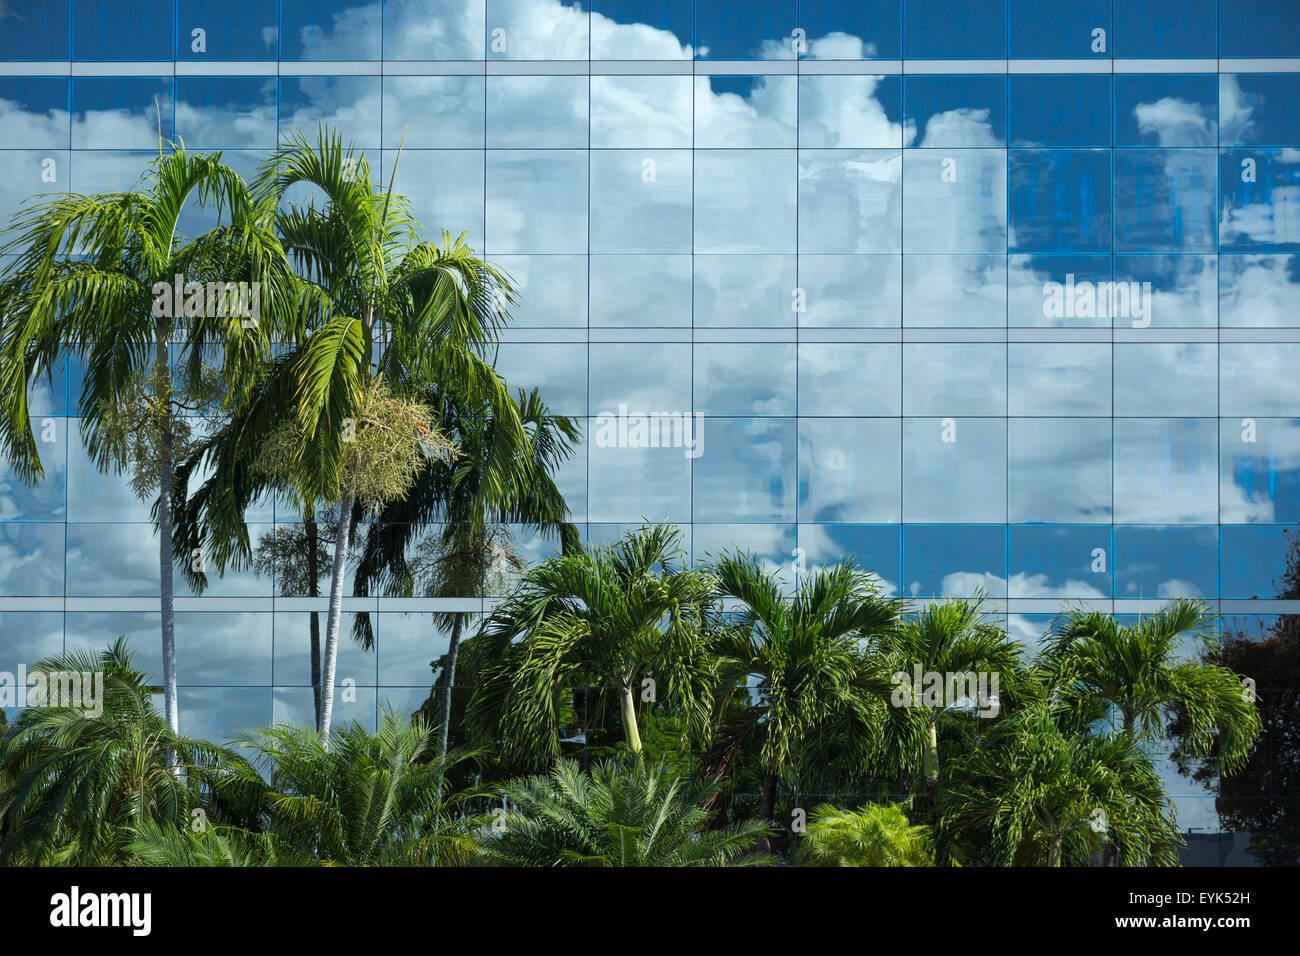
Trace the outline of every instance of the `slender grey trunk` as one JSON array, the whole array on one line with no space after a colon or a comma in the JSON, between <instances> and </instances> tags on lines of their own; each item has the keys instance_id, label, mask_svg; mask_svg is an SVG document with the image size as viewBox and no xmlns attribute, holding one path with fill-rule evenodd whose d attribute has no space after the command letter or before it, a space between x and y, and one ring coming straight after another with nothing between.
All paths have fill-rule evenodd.
<instances>
[{"instance_id":1,"label":"slender grey trunk","mask_svg":"<svg viewBox=\"0 0 1300 956\"><path fill-rule=\"evenodd\" d=\"M760 819L770 826L774 824L775 806L779 780L779 774L774 770L770 768L764 774L761 784L761 795L759 813ZM765 835L758 840L757 849L759 853L772 853L772 840L769 835Z\"/></svg>"},{"instance_id":2,"label":"slender grey trunk","mask_svg":"<svg viewBox=\"0 0 1300 956\"><path fill-rule=\"evenodd\" d=\"M334 686L344 582L354 499L354 492L350 489L341 500L338 528L335 541L321 679L321 710L316 730L327 740L331 725L334 693Z\"/></svg>"},{"instance_id":3,"label":"slender grey trunk","mask_svg":"<svg viewBox=\"0 0 1300 956\"><path fill-rule=\"evenodd\" d=\"M456 613L453 620L445 669L444 691L440 706L438 752L439 757L445 756L448 749L452 691L454 686L459 646L462 633L464 614Z\"/></svg>"},{"instance_id":4,"label":"slender grey trunk","mask_svg":"<svg viewBox=\"0 0 1300 956\"><path fill-rule=\"evenodd\" d=\"M164 689L164 711L167 722L173 733L179 733L179 715L176 667L172 539L173 535L173 514L172 489L173 467L169 422L164 421L159 451L159 506L158 510L161 630L161 651ZM156 323L156 361L164 370L169 368L169 348L166 322L160 318ZM175 767L176 757L174 752L169 754L169 766Z\"/></svg>"},{"instance_id":5,"label":"slender grey trunk","mask_svg":"<svg viewBox=\"0 0 1300 956\"><path fill-rule=\"evenodd\" d=\"M321 657L319 613L313 610L309 617L311 678L313 693L314 716L315 724L319 726L321 715ZM319 596L318 536L317 523L309 513L304 513L305 534L308 553L308 596L314 598Z\"/></svg>"}]
</instances>

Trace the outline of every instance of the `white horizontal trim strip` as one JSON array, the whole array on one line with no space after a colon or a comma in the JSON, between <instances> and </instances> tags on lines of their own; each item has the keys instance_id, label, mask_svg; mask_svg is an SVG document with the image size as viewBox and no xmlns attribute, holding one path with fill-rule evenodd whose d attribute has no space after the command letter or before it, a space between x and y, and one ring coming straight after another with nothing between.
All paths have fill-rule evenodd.
<instances>
[{"instance_id":1,"label":"white horizontal trim strip","mask_svg":"<svg viewBox=\"0 0 1300 956\"><path fill-rule=\"evenodd\" d=\"M99 597L77 598L43 597L0 597L0 612L59 612L82 613L159 612L157 597ZM985 602L990 611L1015 614L1056 614L1068 605L1120 614L1149 614L1173 602L1153 599L1101 599L995 598ZM229 598L177 598L177 613L228 612L327 612L328 598ZM487 613L502 599L381 598L344 598L344 610L386 613L423 613L444 612ZM1207 602L1221 614L1300 615L1300 600L1254 599L1220 599ZM922 608L949 599L923 598L909 601L914 607ZM732 598L724 602L724 609L735 610L739 605Z\"/></svg>"},{"instance_id":2,"label":"white horizontal trim strip","mask_svg":"<svg viewBox=\"0 0 1300 956\"><path fill-rule=\"evenodd\" d=\"M180 60L176 61L0 61L0 76L83 76L376 75L683 75L823 75L972 74L1011 75L1053 73L1077 74L1300 73L1300 58L1076 59L1011 59L799 60L662 60L658 61L520 60L422 61L383 60L367 61L267 61Z\"/></svg>"}]
</instances>

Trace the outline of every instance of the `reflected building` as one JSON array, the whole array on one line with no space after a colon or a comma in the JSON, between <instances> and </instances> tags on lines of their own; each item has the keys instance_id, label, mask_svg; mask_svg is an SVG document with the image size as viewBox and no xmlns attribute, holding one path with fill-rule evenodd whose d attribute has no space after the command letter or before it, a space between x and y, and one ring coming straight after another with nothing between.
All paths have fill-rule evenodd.
<instances>
[{"instance_id":1,"label":"reflected building","mask_svg":"<svg viewBox=\"0 0 1300 956\"><path fill-rule=\"evenodd\" d=\"M694 557L745 546L786 571L851 553L893 594L919 600L987 594L1029 644L1066 599L1131 616L1176 596L1203 597L1244 626L1300 609L1279 595L1290 527L1300 522L1300 47L1300 8L1286 0L644 0L225 0L8 0L0 5L0 216L41 192L129 189L163 131L249 175L286 130L329 122L391 173L428 230L450 229L514 275L522 300L496 359L512 386L537 386L555 411L584 420L587 439L559 477L588 540L607 541L643 519L679 522ZM157 666L157 567L148 510L118 478L98 474L78 440L79 369L68 366L34 396L33 415L53 422L44 483L28 489L0 465L0 649L14 662L132 634L144 662ZM184 729L217 736L236 726L310 714L304 617L314 607L249 570L177 603ZM376 652L345 646L339 672L357 687L341 714L371 723L385 700L406 708L423 700L438 640L423 609L369 598L347 608L378 613ZM594 441L596 417L620 409L702 416L700 453ZM1218 829L1212 794L1170 772L1184 825ZM268 501L247 520L265 531L301 520ZM520 535L520 549L537 558L555 545ZM194 209L183 226L195 233L211 221Z\"/></svg>"}]
</instances>

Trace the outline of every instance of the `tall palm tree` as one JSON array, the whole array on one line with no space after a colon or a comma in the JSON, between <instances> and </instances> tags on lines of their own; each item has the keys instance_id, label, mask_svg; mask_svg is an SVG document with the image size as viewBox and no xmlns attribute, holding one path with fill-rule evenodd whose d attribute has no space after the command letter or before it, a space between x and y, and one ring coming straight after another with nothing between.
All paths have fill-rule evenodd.
<instances>
[{"instance_id":1,"label":"tall palm tree","mask_svg":"<svg viewBox=\"0 0 1300 956\"><path fill-rule=\"evenodd\" d=\"M909 725L918 731L916 743L924 781L932 802L940 778L939 725L945 719L977 709L999 713L1023 672L1022 649L984 610L982 600L938 602L904 618L897 627L879 632L875 642L880 670L894 678L895 713L903 711L921 718ZM998 676L999 700L947 700L947 679L949 675L987 675L985 687L991 689L993 675ZM937 699L915 684L915 673L939 675L946 692Z\"/></svg>"},{"instance_id":2,"label":"tall palm tree","mask_svg":"<svg viewBox=\"0 0 1300 956\"><path fill-rule=\"evenodd\" d=\"M748 821L720 831L701 832L708 814L699 806L708 797L710 787L691 787L659 765L646 766L643 757L597 763L589 775L582 772L574 760L561 760L549 775L518 778L503 785L502 794L511 809L479 835L479 854L490 863L515 866L705 866L765 864L769 858L750 853L767 828L757 821Z\"/></svg>"},{"instance_id":3,"label":"tall palm tree","mask_svg":"<svg viewBox=\"0 0 1300 956\"><path fill-rule=\"evenodd\" d=\"M212 405L201 384L214 345L220 348L225 401L238 401L248 380L247 370L261 360L269 345L269 333L288 304L283 292L293 279L272 226L273 207L250 193L240 178L221 163L220 155L193 155L179 145L150 163L135 192L58 195L42 199L16 216L1 254L15 257L0 281L0 445L23 481L38 481L43 471L28 412L27 389L40 376L50 377L61 355L75 356L86 368L80 401L83 439L97 467L133 472L132 488L143 497L157 495L162 659L165 715L174 733L179 731L174 614L173 555L174 463L187 452L192 437L185 417ZM225 301L207 300L201 314L188 316L160 306L183 291L171 289L179 275L187 282L255 282L261 289L259 313L251 324ZM220 226L196 240L188 242L178 229L183 211L193 202L216 206ZM178 339L181 343L175 369L168 347Z\"/></svg>"},{"instance_id":4,"label":"tall palm tree","mask_svg":"<svg viewBox=\"0 0 1300 956\"><path fill-rule=\"evenodd\" d=\"M31 674L103 674L103 689L97 715L75 706L35 706L21 712L11 733L0 745L0 780L7 782L0 796L0 864L63 863L75 865L117 865L127 860L132 828L150 822L172 829L190 828L194 810L201 809L203 784L212 781L232 754L204 742L178 737L155 709L146 676L136 668L124 637L100 654L73 651L37 662ZM177 759L184 774L170 772L170 760Z\"/></svg>"},{"instance_id":5,"label":"tall palm tree","mask_svg":"<svg viewBox=\"0 0 1300 956\"><path fill-rule=\"evenodd\" d=\"M1105 708L1113 707L1119 718L1119 731L1145 744L1164 740L1165 726L1181 716L1183 751L1192 756L1206 755L1216 748L1223 772L1230 773L1245 765L1263 726L1252 695L1244 692L1241 677L1226 667L1206 663L1179 650L1184 634L1200 646L1197 650L1217 647L1216 618L1205 602L1181 599L1136 623L1122 626L1112 615L1079 609L1069 611L1056 621L1039 662L1046 683L1053 687L1055 705L1078 726L1086 726L1104 716ZM1123 848L1113 840L1104 849L1104 864L1113 865Z\"/></svg>"},{"instance_id":6,"label":"tall palm tree","mask_svg":"<svg viewBox=\"0 0 1300 956\"><path fill-rule=\"evenodd\" d=\"M656 697L677 706L687 727L703 728L711 711L713 674L701 634L701 624L713 590L709 575L679 566L678 530L663 524L634 530L614 545L548 558L527 571L515 591L493 611L476 642L483 639L489 664L470 704L469 718L483 737L503 740L506 754L537 763L549 763L559 755L560 695L570 687L589 686L616 691L626 746L634 753L642 752L635 698L644 678L655 681Z\"/></svg>"},{"instance_id":7,"label":"tall palm tree","mask_svg":"<svg viewBox=\"0 0 1300 956\"><path fill-rule=\"evenodd\" d=\"M1228 668L1203 662L1197 656L1202 649L1217 647L1216 618L1206 603L1184 598L1135 623L1123 626L1111 614L1073 609L1056 621L1040 661L1060 708L1088 719L1096 715L1096 704L1113 706L1119 718L1119 728L1142 742L1163 741L1165 728L1177 711L1185 715L1184 749L1191 755L1204 756L1216 745L1224 771L1230 773L1244 764L1260 735L1261 721L1251 695L1243 692L1242 678ZM1184 634L1200 645L1187 655L1179 649Z\"/></svg>"},{"instance_id":8,"label":"tall palm tree","mask_svg":"<svg viewBox=\"0 0 1300 956\"><path fill-rule=\"evenodd\" d=\"M473 833L484 821L466 809L479 795L468 790L443 799L443 783L447 768L469 757L458 753L441 759L432 756L435 740L430 726L418 719L413 721L385 712L374 735L355 722L337 729L330 741L302 727L280 725L238 735L237 742L255 754L250 761L232 762L218 785L259 807L267 829L282 845L325 865L461 865L474 853Z\"/></svg>"},{"instance_id":9,"label":"tall palm tree","mask_svg":"<svg viewBox=\"0 0 1300 956\"><path fill-rule=\"evenodd\" d=\"M994 722L975 744L952 761L940 807L939 826L948 841L963 848L969 859L989 865L1091 865L1095 853L1108 841L1120 846L1122 859L1129 865L1177 865L1177 848L1181 843L1174 811L1157 770L1131 734L1095 735L1058 724L1045 701L1035 701Z\"/></svg>"},{"instance_id":10,"label":"tall palm tree","mask_svg":"<svg viewBox=\"0 0 1300 956\"><path fill-rule=\"evenodd\" d=\"M440 409L437 427L457 445L456 458L436 461L423 471L409 492L381 509L368 530L355 575L355 594L366 595L377 585L392 595L449 598L485 597L492 577L523 569L511 547L508 525L520 525L543 534L556 534L566 554L579 548L578 531L568 521L569 509L552 476L556 468L571 455L579 430L573 420L551 414L536 391L518 394L517 415L524 427L518 443L497 441L497 424L491 404L476 396L459 395L435 386L425 395L429 406ZM456 611L435 613L435 623L451 632L439 684L438 755L447 753L458 654L467 613ZM358 614L353 632L364 648L374 645L370 615ZM433 532L411 553L413 539L432 528Z\"/></svg>"},{"instance_id":11,"label":"tall palm tree","mask_svg":"<svg viewBox=\"0 0 1300 956\"><path fill-rule=\"evenodd\" d=\"M250 502L274 489L285 490L296 503L311 507L322 500L338 508L321 670L319 733L329 735L345 574L353 527L366 510L406 494L429 458L454 454L422 400L432 383L491 403L502 444L518 442L522 428L509 393L482 353L493 343L513 293L504 274L475 257L464 241L443 233L441 246L419 240L406 199L374 183L367 159L344 145L339 135L322 128L315 146L298 133L263 165L258 177L258 193L279 207L290 189L309 185L325 195L325 205L288 205L276 214L276 229L306 288L289 342L228 425L185 464L186 479L202 464L212 473L187 508L185 545L206 547L218 569L249 561L250 546L242 515Z\"/></svg>"},{"instance_id":12,"label":"tall palm tree","mask_svg":"<svg viewBox=\"0 0 1300 956\"><path fill-rule=\"evenodd\" d=\"M759 816L765 821L773 821L779 778L796 765L806 743L822 723L844 717L865 722L880 700L859 678L859 648L864 640L895 624L899 606L880 596L873 580L847 560L805 574L792 597L786 597L775 573L762 567L754 555L727 552L713 566L720 595L740 602L741 610L733 621L720 629L715 649L721 654L724 686L718 700L728 700L743 680L757 678L757 696L747 728L762 732L762 790Z\"/></svg>"}]
</instances>

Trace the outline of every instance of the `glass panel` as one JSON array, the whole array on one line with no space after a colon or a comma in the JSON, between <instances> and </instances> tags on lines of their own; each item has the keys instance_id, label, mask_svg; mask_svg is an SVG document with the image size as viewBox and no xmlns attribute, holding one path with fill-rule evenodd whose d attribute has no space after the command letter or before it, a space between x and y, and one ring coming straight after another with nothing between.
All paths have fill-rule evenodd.
<instances>
[{"instance_id":1,"label":"glass panel","mask_svg":"<svg viewBox=\"0 0 1300 956\"><path fill-rule=\"evenodd\" d=\"M73 58L81 60L172 60L173 0L75 0L73 22ZM47 8L43 5L41 17Z\"/></svg>"},{"instance_id":2,"label":"glass panel","mask_svg":"<svg viewBox=\"0 0 1300 956\"><path fill-rule=\"evenodd\" d=\"M818 416L901 415L901 349L898 344L876 343L805 343L798 345L798 398L800 415Z\"/></svg>"},{"instance_id":3,"label":"glass panel","mask_svg":"<svg viewBox=\"0 0 1300 956\"><path fill-rule=\"evenodd\" d=\"M792 415L795 407L795 346L791 344L727 344L696 344L694 351L695 411L710 415L747 416Z\"/></svg>"},{"instance_id":4,"label":"glass panel","mask_svg":"<svg viewBox=\"0 0 1300 956\"><path fill-rule=\"evenodd\" d=\"M1112 508L1111 420L1098 418L1086 419L1035 418L1010 420L1008 424L1009 520L1014 522L1053 523L1110 523Z\"/></svg>"},{"instance_id":5,"label":"glass panel","mask_svg":"<svg viewBox=\"0 0 1300 956\"><path fill-rule=\"evenodd\" d=\"M1113 261L1110 256L1084 255L1016 255L1008 259L1008 324L1013 327L1054 327L1061 328L1106 327L1111 325L1110 293Z\"/></svg>"},{"instance_id":6,"label":"glass panel","mask_svg":"<svg viewBox=\"0 0 1300 956\"><path fill-rule=\"evenodd\" d=\"M176 0L176 59L181 60L275 60L279 52L279 32L276 0Z\"/></svg>"},{"instance_id":7,"label":"glass panel","mask_svg":"<svg viewBox=\"0 0 1300 956\"><path fill-rule=\"evenodd\" d=\"M270 150L275 148L277 141L276 84L272 77L178 77L176 81L176 131L187 147L193 150L255 148Z\"/></svg>"},{"instance_id":8,"label":"glass panel","mask_svg":"<svg viewBox=\"0 0 1300 956\"><path fill-rule=\"evenodd\" d=\"M1216 386L1217 346L1213 344L1149 344L1117 343L1114 347L1114 414L1118 416L1154 417L1211 416L1217 414L1218 398Z\"/></svg>"},{"instance_id":9,"label":"glass panel","mask_svg":"<svg viewBox=\"0 0 1300 956\"><path fill-rule=\"evenodd\" d=\"M826 567L846 558L853 561L859 569L876 577L883 596L899 596L901 589L901 525L850 525L800 524L797 530L799 547L804 550L806 567Z\"/></svg>"},{"instance_id":10,"label":"glass panel","mask_svg":"<svg viewBox=\"0 0 1300 956\"><path fill-rule=\"evenodd\" d=\"M1007 155L1006 151L966 149L948 152L911 150L904 154L903 247L905 252L1004 253L1007 247Z\"/></svg>"},{"instance_id":11,"label":"glass panel","mask_svg":"<svg viewBox=\"0 0 1300 956\"><path fill-rule=\"evenodd\" d=\"M31 149L67 149L70 145L70 82L65 77L0 77L0 135L8 147L19 145Z\"/></svg>"},{"instance_id":12,"label":"glass panel","mask_svg":"<svg viewBox=\"0 0 1300 956\"><path fill-rule=\"evenodd\" d=\"M904 80L905 145L934 148L969 148L1005 146L1007 141L1007 101L1006 78L1002 76L975 76L909 75Z\"/></svg>"},{"instance_id":13,"label":"glass panel","mask_svg":"<svg viewBox=\"0 0 1300 956\"><path fill-rule=\"evenodd\" d=\"M941 416L960 414L965 416L1006 415L1007 350L1005 344L961 343L906 343L903 347L903 411L905 415Z\"/></svg>"},{"instance_id":14,"label":"glass panel","mask_svg":"<svg viewBox=\"0 0 1300 956\"><path fill-rule=\"evenodd\" d=\"M795 252L796 205L797 171L795 150L754 150L750 151L696 150L695 155L695 251L702 253L750 253Z\"/></svg>"},{"instance_id":15,"label":"glass panel","mask_svg":"<svg viewBox=\"0 0 1300 956\"><path fill-rule=\"evenodd\" d=\"M617 414L621 404L634 413L645 414L664 411L690 414L692 390L691 346L687 343L629 343L609 344L593 343L589 346L591 375L589 407L597 414Z\"/></svg>"},{"instance_id":16,"label":"glass panel","mask_svg":"<svg viewBox=\"0 0 1300 956\"><path fill-rule=\"evenodd\" d=\"M804 311L798 314L800 326L849 328L900 327L902 300L902 256L895 254L876 255L801 255L798 259L799 283L805 294ZM872 289L871 295L863 296L862 289Z\"/></svg>"},{"instance_id":17,"label":"glass panel","mask_svg":"<svg viewBox=\"0 0 1300 956\"><path fill-rule=\"evenodd\" d=\"M1213 75L1189 75L1123 75L1115 77L1116 113L1116 146L1217 146L1219 104L1217 78Z\"/></svg>"},{"instance_id":18,"label":"glass panel","mask_svg":"<svg viewBox=\"0 0 1300 956\"><path fill-rule=\"evenodd\" d=\"M904 56L911 58L1001 58L1007 56L1006 0L906 0L904 12Z\"/></svg>"},{"instance_id":19,"label":"glass panel","mask_svg":"<svg viewBox=\"0 0 1300 956\"><path fill-rule=\"evenodd\" d=\"M693 3L689 0L591 0L591 60L663 60L690 59L692 55L692 25Z\"/></svg>"},{"instance_id":20,"label":"glass panel","mask_svg":"<svg viewBox=\"0 0 1300 956\"><path fill-rule=\"evenodd\" d=\"M1220 521L1236 523L1292 523L1300 520L1300 422L1295 419L1263 418L1224 419L1221 424Z\"/></svg>"},{"instance_id":21,"label":"glass panel","mask_svg":"<svg viewBox=\"0 0 1300 956\"><path fill-rule=\"evenodd\" d=\"M1213 597L1218 589L1217 557L1218 527L1117 527L1115 531L1116 565L1115 578L1116 598L1166 600L1182 597Z\"/></svg>"},{"instance_id":22,"label":"glass panel","mask_svg":"<svg viewBox=\"0 0 1300 956\"><path fill-rule=\"evenodd\" d=\"M875 253L899 251L901 211L899 178L903 170L900 152L893 150L834 151L801 150L799 154L799 250L811 253Z\"/></svg>"},{"instance_id":23,"label":"glass panel","mask_svg":"<svg viewBox=\"0 0 1300 956\"><path fill-rule=\"evenodd\" d=\"M757 0L741 5L728 0L696 0L696 56L703 59L793 59L795 55L792 32L797 22L795 0Z\"/></svg>"},{"instance_id":24,"label":"glass panel","mask_svg":"<svg viewBox=\"0 0 1300 956\"><path fill-rule=\"evenodd\" d=\"M1114 55L1118 57L1214 57L1218 55L1216 28L1219 22L1216 0L1127 0L1114 5Z\"/></svg>"},{"instance_id":25,"label":"glass panel","mask_svg":"<svg viewBox=\"0 0 1300 956\"><path fill-rule=\"evenodd\" d=\"M360 149L378 149L382 140L380 117L382 102L381 78L377 76L306 76L302 77L281 77L280 82L280 128L282 139L287 130L297 130L313 141L320 123L324 123L336 128L346 144L350 142Z\"/></svg>"},{"instance_id":26,"label":"glass panel","mask_svg":"<svg viewBox=\"0 0 1300 956\"><path fill-rule=\"evenodd\" d=\"M511 327L584 327L587 323L587 257L579 255L539 255L494 256L492 262L507 272L517 293L518 304L512 308ZM610 257L593 257L593 282L597 263ZM593 287L593 305L597 293Z\"/></svg>"},{"instance_id":27,"label":"glass panel","mask_svg":"<svg viewBox=\"0 0 1300 956\"><path fill-rule=\"evenodd\" d=\"M383 81L383 145L390 150L402 145L405 149L483 147L485 140L484 124L485 78L473 76L384 76Z\"/></svg>"},{"instance_id":28,"label":"glass panel","mask_svg":"<svg viewBox=\"0 0 1300 956\"><path fill-rule=\"evenodd\" d=\"M1037 58L1061 57L1076 58L1102 57L1111 56L1111 0L1074 0L1066 5L1053 0L1008 0L1010 57Z\"/></svg>"},{"instance_id":29,"label":"glass panel","mask_svg":"<svg viewBox=\"0 0 1300 956\"><path fill-rule=\"evenodd\" d=\"M1109 146L1113 143L1112 125L1111 77L1103 75L1017 75L1009 77L1010 140L1012 145L1027 147L1066 147Z\"/></svg>"},{"instance_id":30,"label":"glass panel","mask_svg":"<svg viewBox=\"0 0 1300 956\"><path fill-rule=\"evenodd\" d=\"M695 325L699 327L789 327L794 325L796 297L795 256L718 256L696 255L695 260Z\"/></svg>"},{"instance_id":31,"label":"glass panel","mask_svg":"<svg viewBox=\"0 0 1300 956\"><path fill-rule=\"evenodd\" d=\"M595 150L590 153L591 198L590 237L592 251L615 253L690 253L692 244L692 156L688 150L662 151Z\"/></svg>"},{"instance_id":32,"label":"glass panel","mask_svg":"<svg viewBox=\"0 0 1300 956\"><path fill-rule=\"evenodd\" d=\"M1220 0L1219 9L1220 57L1245 57L1300 56L1300 23L1289 0Z\"/></svg>"},{"instance_id":33,"label":"glass panel","mask_svg":"<svg viewBox=\"0 0 1300 956\"><path fill-rule=\"evenodd\" d=\"M383 0L383 45L385 58L399 60L467 60L484 58L486 37L486 0Z\"/></svg>"},{"instance_id":34,"label":"glass panel","mask_svg":"<svg viewBox=\"0 0 1300 956\"><path fill-rule=\"evenodd\" d=\"M694 111L695 146L699 148L726 148L733 147L778 148L795 146L799 107L796 76L741 75L737 76L712 75L695 77Z\"/></svg>"},{"instance_id":35,"label":"glass panel","mask_svg":"<svg viewBox=\"0 0 1300 956\"><path fill-rule=\"evenodd\" d=\"M586 151L494 150L487 153L486 188L486 250L491 255L520 252L585 253L588 248L587 226L588 164Z\"/></svg>"},{"instance_id":36,"label":"glass panel","mask_svg":"<svg viewBox=\"0 0 1300 956\"><path fill-rule=\"evenodd\" d=\"M1102 150L1015 150L1009 152L1009 175L1011 230L1011 247L1019 251L1058 253L1108 251L1111 247L1110 195L1111 191L1110 153Z\"/></svg>"},{"instance_id":37,"label":"glass panel","mask_svg":"<svg viewBox=\"0 0 1300 956\"><path fill-rule=\"evenodd\" d=\"M1300 345L1292 343L1225 343L1220 346L1220 414L1227 416L1257 416L1294 414L1300 407L1300 382L1292 372L1297 367L1294 363L1300 358Z\"/></svg>"},{"instance_id":38,"label":"glass panel","mask_svg":"<svg viewBox=\"0 0 1300 956\"><path fill-rule=\"evenodd\" d=\"M161 115L162 136L166 139L172 138L172 86L169 78L131 77L77 77L72 80L73 119L71 141L73 149L148 149L156 156ZM133 181L141 170L137 165Z\"/></svg>"},{"instance_id":39,"label":"glass panel","mask_svg":"<svg viewBox=\"0 0 1300 956\"><path fill-rule=\"evenodd\" d=\"M803 522L842 523L857 522L898 522L900 515L900 424L897 419L835 418L800 418L799 426L799 520Z\"/></svg>"},{"instance_id":40,"label":"glass panel","mask_svg":"<svg viewBox=\"0 0 1300 956\"><path fill-rule=\"evenodd\" d=\"M487 144L489 148L519 147L580 148L588 144L588 78L580 76L492 76L487 78Z\"/></svg>"},{"instance_id":41,"label":"glass panel","mask_svg":"<svg viewBox=\"0 0 1300 956\"><path fill-rule=\"evenodd\" d=\"M1006 421L1002 419L960 418L906 419L903 424L903 520L911 522L954 522L1003 523L1006 519Z\"/></svg>"},{"instance_id":42,"label":"glass panel","mask_svg":"<svg viewBox=\"0 0 1300 956\"><path fill-rule=\"evenodd\" d=\"M1217 457L1218 447L1215 421L1206 419L1115 419L1115 515L1117 522L1134 523L1191 524L1217 521L1218 505Z\"/></svg>"},{"instance_id":43,"label":"glass panel","mask_svg":"<svg viewBox=\"0 0 1300 956\"><path fill-rule=\"evenodd\" d=\"M1172 149L1168 150L1124 150L1115 152L1115 251L1215 251L1215 158L1212 151Z\"/></svg>"},{"instance_id":44,"label":"glass panel","mask_svg":"<svg viewBox=\"0 0 1300 956\"><path fill-rule=\"evenodd\" d=\"M1220 151L1220 181L1219 238L1222 249L1238 251L1267 251L1300 250L1300 216L1291 215L1297 185L1300 181L1300 154L1294 149L1224 149Z\"/></svg>"},{"instance_id":45,"label":"glass panel","mask_svg":"<svg viewBox=\"0 0 1300 956\"><path fill-rule=\"evenodd\" d=\"M61 596L64 592L65 525L44 523L0 521L0 552L4 559L0 566L0 595L17 597L38 596Z\"/></svg>"},{"instance_id":46,"label":"glass panel","mask_svg":"<svg viewBox=\"0 0 1300 956\"><path fill-rule=\"evenodd\" d=\"M1279 526L1236 526L1226 525L1221 528L1222 576L1222 598L1271 598L1278 595L1286 568L1286 560L1292 539L1287 529Z\"/></svg>"},{"instance_id":47,"label":"glass panel","mask_svg":"<svg viewBox=\"0 0 1300 956\"><path fill-rule=\"evenodd\" d=\"M1219 324L1224 327L1295 327L1300 319L1300 255L1225 255L1220 257Z\"/></svg>"},{"instance_id":48,"label":"glass panel","mask_svg":"<svg viewBox=\"0 0 1300 956\"><path fill-rule=\"evenodd\" d=\"M807 50L803 56L815 59L848 59L899 58L902 54L902 0L863 0L850 4L834 0L799 0L799 22L807 34Z\"/></svg>"},{"instance_id":49,"label":"glass panel","mask_svg":"<svg viewBox=\"0 0 1300 956\"><path fill-rule=\"evenodd\" d=\"M1109 527L1077 527L1013 526L1008 529L1008 596L1012 598L1106 599L1112 596L1111 531Z\"/></svg>"},{"instance_id":50,"label":"glass panel","mask_svg":"<svg viewBox=\"0 0 1300 956\"><path fill-rule=\"evenodd\" d=\"M908 327L1002 327L1006 325L1007 307L1007 260L1005 256L959 255L904 255L904 325Z\"/></svg>"},{"instance_id":51,"label":"glass panel","mask_svg":"<svg viewBox=\"0 0 1300 956\"><path fill-rule=\"evenodd\" d=\"M982 592L992 598L1006 597L1006 529L1002 527L913 525L903 528L903 552L905 596L917 598L972 598Z\"/></svg>"},{"instance_id":52,"label":"glass panel","mask_svg":"<svg viewBox=\"0 0 1300 956\"><path fill-rule=\"evenodd\" d=\"M489 59L534 60L582 60L588 58L590 50L590 17L582 4L576 2L569 5L555 4L543 9L533 0L487 0L487 55Z\"/></svg>"},{"instance_id":53,"label":"glass panel","mask_svg":"<svg viewBox=\"0 0 1300 956\"><path fill-rule=\"evenodd\" d=\"M67 60L71 56L70 4L64 3L49 4L44 0L8 0L0 9L0 60Z\"/></svg>"},{"instance_id":54,"label":"glass panel","mask_svg":"<svg viewBox=\"0 0 1300 956\"><path fill-rule=\"evenodd\" d=\"M707 436L703 451L694 466L694 520L708 522L793 522L795 513L796 461L795 425L794 419L709 418L701 435Z\"/></svg>"},{"instance_id":55,"label":"glass panel","mask_svg":"<svg viewBox=\"0 0 1300 956\"><path fill-rule=\"evenodd\" d=\"M1111 411L1112 364L1110 343L1009 343L1008 348L1008 364L1009 414L1016 416L1109 416Z\"/></svg>"},{"instance_id":56,"label":"glass panel","mask_svg":"<svg viewBox=\"0 0 1300 956\"><path fill-rule=\"evenodd\" d=\"M590 297L591 325L596 326L689 327L691 323L692 257L688 255L592 255L591 260L591 286Z\"/></svg>"},{"instance_id":57,"label":"glass panel","mask_svg":"<svg viewBox=\"0 0 1300 956\"><path fill-rule=\"evenodd\" d=\"M686 148L692 147L692 78L688 76L591 76L590 81L591 116L590 121L590 143L595 148L622 147Z\"/></svg>"}]
</instances>

